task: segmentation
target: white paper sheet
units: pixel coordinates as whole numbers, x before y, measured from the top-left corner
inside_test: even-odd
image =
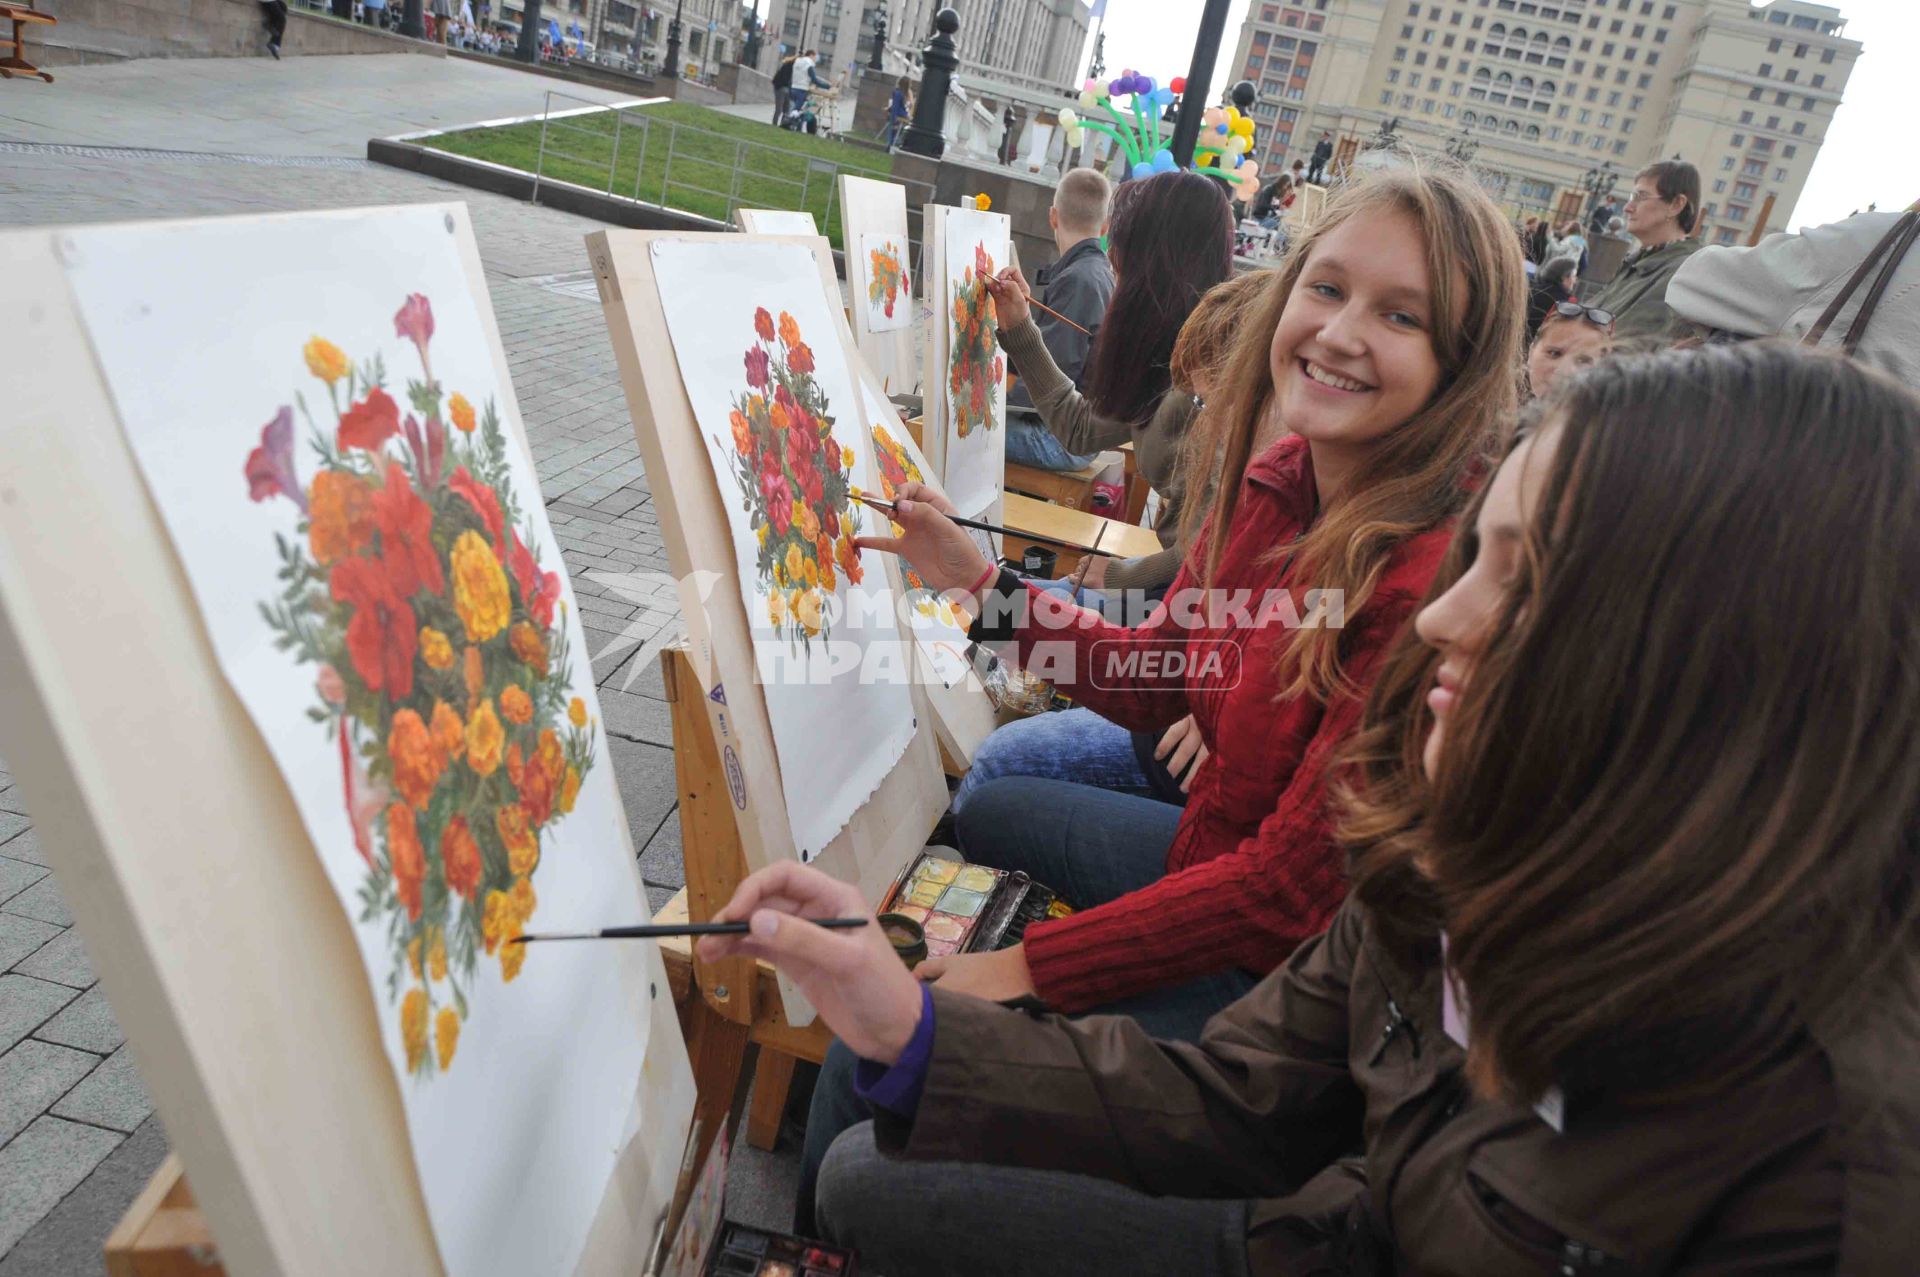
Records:
[[[936,312],[948,327],[947,368],[939,371],[947,398],[943,479],[949,496],[963,516],[977,516],[996,501],[1004,483],[1005,447],[1005,359],[998,349],[991,299],[980,281],[1006,267],[1010,256],[1010,223],[1006,215],[957,208],[946,214],[943,277]]]
[[[866,326],[876,334],[910,329],[915,318],[908,241],[904,235],[868,232],[860,236],[858,248],[857,290],[864,290]]]
[[[816,235],[820,233],[811,212],[790,210],[744,209],[737,210],[745,233],[768,235]]]
[[[174,225],[151,224],[76,230],[63,242],[71,283],[140,469],[169,531],[225,672],[281,771],[355,932],[404,1107],[428,1213],[450,1274],[569,1273],[577,1263],[631,1116],[646,1045],[648,950],[620,945],[504,946],[520,929],[591,929],[647,916],[599,717],[583,632],[525,449],[506,371],[495,365],[447,208],[423,207]],[[261,972],[262,992],[300,1015],[298,953]],[[181,794],[218,821],[219,794]],[[261,847],[261,855],[310,855],[308,847]],[[480,663],[470,692],[467,652]]]
[[[816,258],[805,245],[743,241],[658,240],[651,245],[655,274],[676,359],[729,516],[741,597],[752,629],[790,823],[801,859],[812,859],[844,828],[905,752],[914,730],[909,668],[881,556],[853,549],[850,538],[876,526],[876,517],[849,499],[851,490],[880,490],[861,400],[843,352]]]

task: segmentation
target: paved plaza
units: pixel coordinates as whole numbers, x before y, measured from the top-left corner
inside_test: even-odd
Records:
[[[0,226],[163,218],[456,200],[468,203],[549,512],[579,597],[618,779],[651,899],[656,906],[684,883],[667,712],[653,655],[679,623],[667,562],[582,239],[599,223],[366,163],[366,138],[538,112],[550,87],[605,101],[618,96],[463,60],[381,56],[140,62],[63,70],[55,86],[0,84]],[[166,1151],[166,1140],[51,874],[24,795],[0,762],[0,1277],[101,1273],[100,1244]],[[793,1175],[791,1154],[778,1161],[744,1152],[736,1162],[733,1216],[783,1224]],[[275,261],[234,261],[231,269],[271,275]]]

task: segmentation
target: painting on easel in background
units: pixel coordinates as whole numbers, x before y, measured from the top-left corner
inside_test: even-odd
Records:
[[[964,515],[978,515],[997,500],[1003,482],[1004,450],[1005,358],[998,350],[995,308],[985,282],[1007,264],[1010,256],[1009,221],[1006,215],[954,208],[944,212],[944,304],[941,311],[946,337],[946,361],[940,372],[945,394],[943,476],[948,495]]]
[[[595,945],[532,954],[508,942],[534,917],[585,929],[645,916],[623,811],[603,754],[595,693],[572,595],[480,307],[451,214],[437,207],[283,219],[74,230],[67,273],[134,456],[188,578],[225,676],[261,732],[353,929],[403,1103],[423,1195],[448,1272],[571,1271],[583,1250],[633,1112],[649,1022],[636,1014],[658,955]],[[285,243],[324,244],[326,250],[264,289],[230,262],[282,258]]]
[[[882,556],[853,546],[869,518],[850,493],[880,488],[861,402],[811,248],[773,242],[662,240],[651,244],[653,269],[679,375],[720,487],[794,841],[802,860],[814,858],[837,836],[900,760],[915,732],[906,661]]]
[[[903,236],[870,233],[861,236],[860,251],[867,268],[866,303],[866,325],[873,333],[888,333],[910,328],[913,321],[912,283],[908,266],[910,256]]]
[[[900,563],[907,595],[907,620],[937,682],[950,689],[966,679],[971,668],[967,659],[967,622],[944,595],[930,590],[903,558]],[[894,414],[878,406],[886,403],[868,391],[870,429],[880,473],[880,492],[889,500],[894,499],[900,487],[909,482],[929,483],[927,469],[911,439]]]

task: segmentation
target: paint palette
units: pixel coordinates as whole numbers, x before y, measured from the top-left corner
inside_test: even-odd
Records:
[[[963,863],[924,851],[890,889],[880,912],[902,914],[922,924],[929,957],[1001,949],[1019,943],[1029,923],[1050,916],[1063,916],[1072,910],[1049,889],[1024,874]]]
[[[795,1237],[775,1234],[729,1222],[725,1227],[706,1270],[705,1277],[854,1277],[857,1258],[852,1251]]]

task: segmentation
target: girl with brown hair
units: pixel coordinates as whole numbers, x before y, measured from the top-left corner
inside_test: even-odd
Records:
[[[1327,931],[1211,1024],[1198,1044],[1156,1042],[1128,1018],[1066,1019],[995,1006],[914,982],[876,929],[828,932],[802,920],[861,911],[860,891],[792,863],[753,875],[718,918],[749,921],[748,937],[702,942],[708,960],[747,954],[777,962],[856,1052],[877,1119],[834,1145],[819,1190],[823,1230],[896,1277],[992,1272],[1010,1277],[1074,1269],[1099,1273],[1524,1275],[1601,1273],[1906,1275],[1920,1244],[1920,671],[1920,398],[1855,364],[1787,347],[1756,344],[1615,360],[1566,383],[1487,487],[1434,592],[1371,699],[1343,824],[1357,886]]]
[[[1246,314],[1242,336],[1208,400],[1220,495],[1210,516],[1192,510],[1191,548],[1165,602],[1142,626],[1125,629],[994,569],[924,489],[904,487],[894,518],[903,534],[865,543],[904,554],[929,586],[970,596],[977,641],[1012,642],[1016,660],[1127,731],[1163,732],[1191,714],[1210,757],[1193,775],[1185,807],[1062,778],[1007,776],[979,787],[956,817],[961,850],[972,861],[1027,873],[1061,893],[1079,912],[1029,927],[1019,947],[932,961],[920,969],[947,989],[993,999],[1035,995],[1062,1012],[1112,1011],[1134,1017],[1158,1036],[1188,1039],[1331,919],[1346,890],[1326,813],[1326,764],[1354,727],[1374,668],[1427,589],[1474,476],[1483,472],[1496,428],[1515,408],[1525,281],[1518,247],[1499,209],[1460,171],[1392,171],[1343,187]],[[835,1137],[868,1113],[853,1091],[850,1053],[830,1051],[810,1114],[799,1210],[802,1225],[811,1219],[811,1174]],[[1289,434],[1256,454],[1255,441],[1275,419]]]

